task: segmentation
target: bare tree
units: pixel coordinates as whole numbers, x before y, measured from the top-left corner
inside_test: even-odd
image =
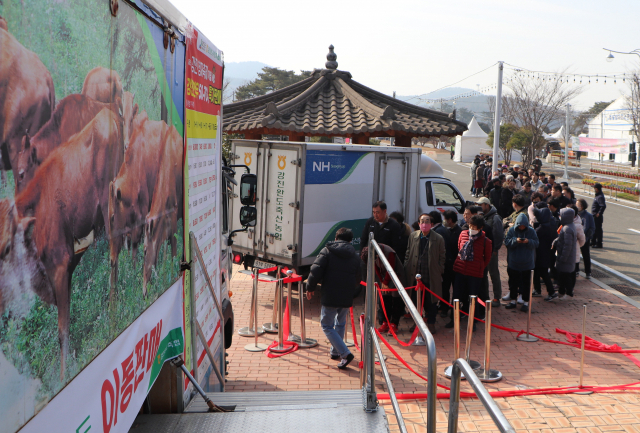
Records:
[[[626,97],[626,108],[629,110],[630,118],[633,128],[633,133],[635,137],[635,140],[638,140],[638,136],[640,129],[640,75],[638,72],[634,72],[628,82],[630,92]]]
[[[536,152],[540,150],[544,142],[541,138],[544,130],[554,121],[564,116],[566,105],[582,92],[582,88],[571,85],[565,80],[561,79],[564,71],[552,79],[533,80],[522,74],[517,74],[513,76],[508,85],[512,94],[507,98],[511,106],[512,114],[516,124],[530,131],[531,144],[526,148],[522,150],[523,163],[528,167],[533,160]]]
[[[517,113],[515,109],[515,105],[513,99],[510,95],[503,95],[501,99],[502,99],[501,110],[501,119],[503,124],[508,123],[518,125]],[[492,131],[495,129],[493,123],[495,122],[496,96],[488,96],[488,100],[489,112],[485,112],[485,116],[490,118],[490,123]]]

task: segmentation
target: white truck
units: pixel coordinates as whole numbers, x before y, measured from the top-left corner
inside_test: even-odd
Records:
[[[273,264],[288,265],[304,275],[326,242],[332,240],[338,227],[348,227],[354,231],[354,246],[360,250],[359,239],[366,221],[371,215],[372,204],[379,199],[387,203],[389,213],[399,210],[405,217],[405,221],[411,225],[422,212],[455,210],[461,220],[466,202],[458,188],[448,179],[444,177],[442,168],[432,159],[422,154],[421,149],[414,148],[324,144],[325,143],[240,140],[234,140],[232,144],[232,164],[246,164],[250,173],[257,175],[256,204],[257,216],[255,225],[244,232],[237,232],[233,238],[234,263],[244,263],[245,267],[269,267]],[[240,197],[235,196],[230,200],[232,230],[237,228],[241,206]]]

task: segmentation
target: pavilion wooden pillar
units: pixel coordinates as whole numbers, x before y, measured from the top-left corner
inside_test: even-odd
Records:
[[[293,134],[289,134],[289,141],[302,142],[306,141],[305,140],[305,135],[303,134],[295,134],[291,133]]]
[[[353,143],[355,144],[368,145],[369,143],[369,137],[364,135],[359,135],[352,137],[353,139]]]
[[[411,143],[412,139],[410,136],[396,136],[395,139],[395,146],[400,147],[411,147]]]
[[[253,132],[251,133],[244,133],[244,139],[251,140],[261,140],[262,138],[262,134],[260,133]]]

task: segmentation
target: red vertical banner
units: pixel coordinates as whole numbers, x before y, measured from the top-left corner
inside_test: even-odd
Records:
[[[206,390],[209,383],[203,382],[210,367],[209,358],[205,356],[204,346],[196,337],[196,332],[191,325],[191,318],[195,316],[213,353],[217,351],[221,341],[219,337],[220,319],[206,284],[205,271],[209,277],[216,293],[220,298],[219,270],[220,266],[220,227],[217,209],[221,209],[219,180],[222,156],[221,149],[222,120],[221,115],[223,66],[223,53],[193,26],[187,30],[185,69],[185,130],[186,144],[185,175],[185,233],[193,232],[204,261],[203,267],[191,253],[191,247],[187,242],[187,257],[193,264],[191,271],[193,278],[185,278],[184,303],[185,333],[185,363]],[[189,236],[184,239],[190,243]]]

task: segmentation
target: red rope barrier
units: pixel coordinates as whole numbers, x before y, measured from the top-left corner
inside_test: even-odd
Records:
[[[405,343],[398,338],[394,330],[390,326],[389,329],[395,339],[401,346],[408,347],[412,345],[415,341],[418,335],[419,331],[418,327],[416,326],[408,343]],[[390,324],[382,296],[382,291],[386,291],[384,289],[380,289],[376,283],[376,289],[377,287],[383,314],[384,312],[385,321]],[[425,287],[419,280],[418,283],[415,287],[418,290],[424,290],[419,287]],[[422,298],[422,312],[424,307],[424,295]],[[393,290],[398,290],[396,289],[390,289]]]
[[[353,311],[353,307],[350,307],[350,317],[352,332],[354,344],[356,348],[357,351],[361,351],[359,346],[356,332],[355,327]]]

